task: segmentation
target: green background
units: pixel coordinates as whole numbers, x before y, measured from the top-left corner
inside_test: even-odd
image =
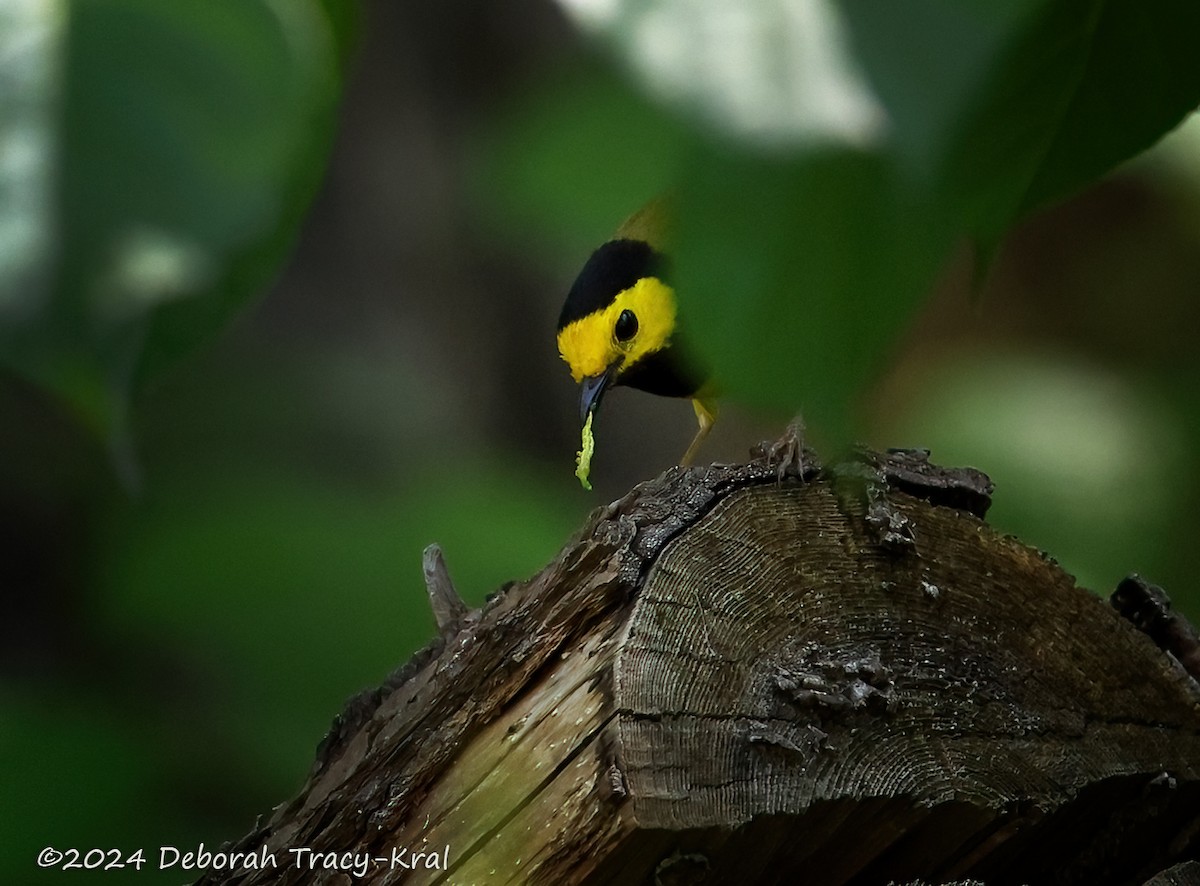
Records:
[[[41,847],[145,849],[152,868],[160,845],[214,848],[299,789],[324,731],[349,695],[378,683],[434,634],[420,573],[423,546],[440,542],[456,584],[471,603],[546,564],[592,509],[675,463],[695,424],[687,403],[615,391],[599,423],[590,495],[573,478],[578,396],[553,346],[554,319],[576,270],[628,213],[664,190],[676,199],[678,288],[693,338],[726,389],[724,413],[701,459],[736,460],[799,411],[825,454],[856,438],[877,446],[928,446],[939,463],[979,466],[997,482],[991,523],[1052,554],[1087,587],[1106,594],[1130,570],[1156,581],[1195,619],[1200,523],[1200,126],[1186,115],[1200,102],[1200,8],[1191,2],[849,3],[824,7],[824,31],[796,18],[801,4],[760,0],[708,30],[667,2],[617,4],[617,17],[580,25],[550,2],[412,4],[226,0],[16,0],[0,8],[0,594],[0,748],[6,832],[0,851],[0,880],[29,881]],[[177,882],[190,874],[141,871],[137,882]]]

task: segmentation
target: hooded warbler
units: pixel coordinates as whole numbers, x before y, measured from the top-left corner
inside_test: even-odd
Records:
[[[583,442],[576,473],[586,489],[593,445],[592,422],[606,391],[613,386],[627,386],[658,395],[691,399],[699,427],[680,464],[689,465],[717,418],[715,390],[706,373],[689,355],[680,341],[677,302],[666,251],[667,211],[662,199],[652,202],[623,223],[614,236],[592,253],[569,291],[557,324],[557,347],[581,391],[580,408]]]

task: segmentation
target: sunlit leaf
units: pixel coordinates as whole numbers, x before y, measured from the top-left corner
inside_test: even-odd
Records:
[[[53,259],[52,240],[54,185],[54,111],[61,74],[61,57],[64,41],[61,4],[50,0],[15,0],[0,6],[0,331],[9,328],[42,309],[48,296],[50,270]]]
[[[885,113],[863,76],[848,44],[842,9],[830,0],[746,0],[737,4],[718,0],[561,0],[562,5],[586,27],[605,35],[653,94],[667,103],[692,112],[720,130],[751,141],[775,144],[849,143],[861,146],[874,142],[886,125]]]

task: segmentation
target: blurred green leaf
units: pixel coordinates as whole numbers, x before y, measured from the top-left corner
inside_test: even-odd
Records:
[[[920,303],[950,239],[935,216],[880,157],[871,154],[832,150],[792,159],[710,157],[690,178],[682,196],[678,251],[681,301],[701,352],[710,360],[720,385],[742,402],[794,412],[802,410],[806,419],[836,441],[849,437],[852,400],[889,352],[895,334]]]
[[[858,60],[887,110],[886,145],[902,167],[925,187],[933,188],[964,122],[975,112],[973,107],[992,75],[998,74],[997,60],[1010,40],[1024,25],[1039,0],[1017,0],[1003,4],[966,4],[943,0],[906,0],[881,4],[872,0],[848,0],[843,6]]]
[[[712,0],[604,4],[561,0],[585,26],[602,33],[648,89],[670,107],[686,109],[747,145],[789,145],[802,150],[829,143],[876,147],[900,158],[908,169],[925,173],[952,211],[965,211],[969,228],[994,239],[1021,213],[1067,194],[1152,144],[1200,103],[1200,67],[1193,62],[1200,29],[1200,5],[1187,0],[1025,0],[1003,4],[957,3],[947,0],[846,0],[759,0],[733,5]]]
[[[130,386],[149,378],[211,336],[268,280],[296,229],[303,208],[316,186],[331,135],[348,22],[335,4],[308,0],[274,3],[263,0],[90,0],[62,7],[44,3],[46,38],[32,63],[50,66],[62,88],[37,92],[38,112],[59,121],[53,132],[57,207],[39,233],[56,273],[51,285],[0,302],[0,360],[63,395],[101,434],[117,432]],[[66,14],[65,26],[54,29],[58,14]]]
[[[994,243],[1019,216],[1071,193],[1153,144],[1200,104],[1200,65],[1196,65],[1196,45],[1200,35],[1200,4],[1186,0],[1071,0],[1040,3],[1035,14],[1019,21],[997,53],[985,82],[952,123],[955,141],[943,172],[943,193],[950,206],[961,205],[970,230]]]

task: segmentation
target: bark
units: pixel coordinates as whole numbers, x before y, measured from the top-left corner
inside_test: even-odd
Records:
[[[229,850],[276,854],[278,868],[212,874],[207,882],[313,882],[288,853],[293,848],[370,854],[365,883],[857,883],[977,881],[991,883],[1200,883],[1189,861],[1200,855],[1200,686],[1180,661],[1196,662],[1195,635],[1157,589],[1133,576],[1122,585],[1121,612],[1076,585],[1051,559],[986,525],[991,483],[978,471],[936,469],[919,453],[863,454],[824,470],[792,440],[740,465],[671,470],[596,513],[541,574],[496,593],[482,609],[462,614],[436,550],[425,561],[442,635],[378,689],[354,699],[335,721],[302,792]],[[392,851],[402,849],[416,870],[396,865]]]

